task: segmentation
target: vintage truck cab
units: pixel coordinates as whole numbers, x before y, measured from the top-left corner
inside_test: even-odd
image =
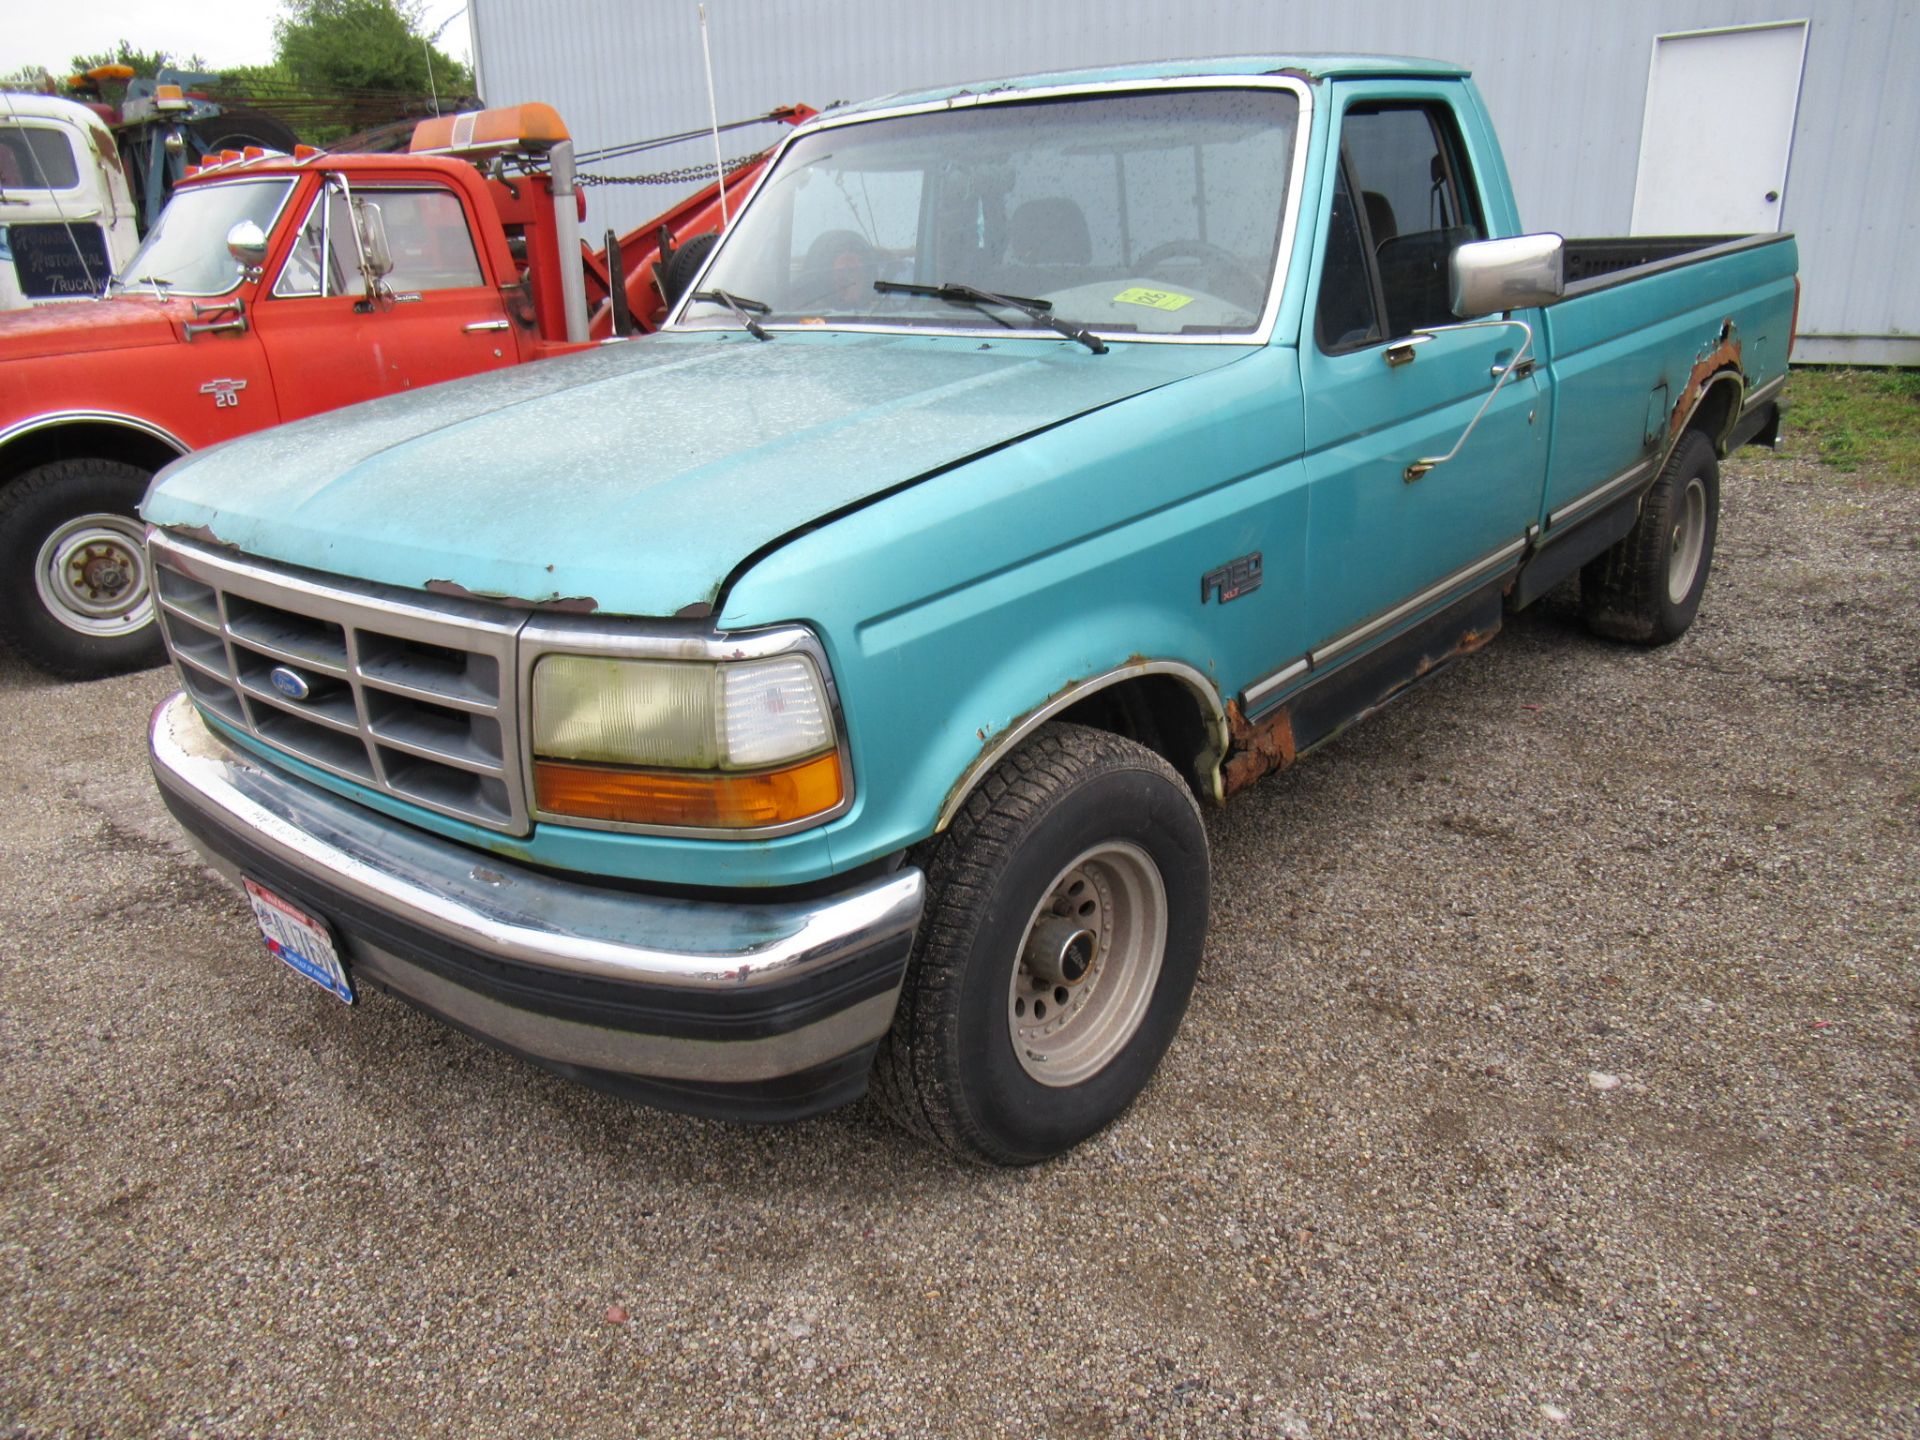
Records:
[[[1497,633],[1505,611],[1576,575],[1594,628],[1641,644],[1675,640],[1694,618],[1713,558],[1719,454],[1773,427],[1797,293],[1790,237],[1579,241],[1524,231],[1483,105],[1457,66],[1377,57],[1261,57],[1030,77],[829,111],[793,134],[659,335],[520,373],[485,377],[283,428],[171,466],[144,505],[163,628],[184,688],[154,715],[152,759],[164,800],[216,866],[246,888],[270,950],[345,999],[370,983],[546,1066],[665,1105],[753,1119],[808,1114],[875,1088],[901,1121],[973,1160],[1021,1164],[1061,1152],[1121,1113],[1174,1039],[1204,947],[1210,879],[1202,806],[1218,804]]]
[[[71,100],[35,94],[0,94],[0,311],[57,304],[98,297],[116,269],[132,254],[138,242],[136,205],[110,130],[90,108]]]
[[[0,639],[50,671],[78,678],[159,663],[163,656],[134,510],[154,471],[181,454],[320,411],[542,359],[657,326],[666,311],[662,285],[673,257],[661,234],[685,241],[720,228],[722,184],[709,184],[598,252],[581,245],[569,133],[551,106],[531,104],[422,121],[406,154],[227,151],[188,171],[136,253],[93,303],[0,316],[0,608]],[[723,187],[744,195],[758,165],[729,172]],[[796,105],[768,115],[776,124],[813,113]]]

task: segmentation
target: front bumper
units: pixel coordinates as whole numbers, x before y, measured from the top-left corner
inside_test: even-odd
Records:
[[[408,827],[280,772],[217,738],[183,693],[156,708],[149,733],[152,765],[165,803],[213,867],[236,885],[244,874],[329,922],[349,972],[470,1033],[570,1077],[673,1109],[751,1120],[792,1119],[843,1104],[864,1092],[873,1052],[890,1023],[925,895],[923,874],[911,866],[818,899],[714,901],[667,897],[532,869]]]

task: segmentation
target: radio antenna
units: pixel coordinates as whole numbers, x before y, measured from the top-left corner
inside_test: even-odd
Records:
[[[716,101],[706,7],[702,4],[697,6],[709,98],[711,130],[715,156],[716,178],[722,215],[722,230],[728,229],[729,221],[724,163],[722,159]]]

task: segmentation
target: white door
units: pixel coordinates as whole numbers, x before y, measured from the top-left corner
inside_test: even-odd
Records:
[[[1779,231],[1808,29],[1806,20],[1659,36],[1654,40],[1631,226],[1637,235],[1742,234]]]

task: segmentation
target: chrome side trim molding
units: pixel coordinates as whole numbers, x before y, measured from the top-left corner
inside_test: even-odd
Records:
[[[1093,694],[1126,680],[1152,675],[1166,675],[1182,681],[1206,710],[1210,747],[1209,753],[1199,757],[1202,774],[1215,770],[1227,751],[1229,729],[1225,709],[1211,680],[1195,667],[1179,661],[1159,660],[1127,664],[1071,684],[989,741],[964,772],[949,794],[936,823],[935,833],[945,831],[972,791],[1001,758],[1042,725]]]
[[[1548,524],[1549,532],[1650,475],[1654,470],[1658,462],[1647,458],[1549,514]]]
[[[180,455],[188,454],[190,447],[168,431],[152,422],[119,412],[74,410],[68,411],[46,412],[16,423],[0,432],[0,448],[15,439],[38,430],[71,423],[103,423],[115,425],[141,433],[170,447]]]
[[[1522,536],[1480,559],[1464,566],[1382,614],[1342,634],[1310,653],[1311,668],[1318,669],[1335,656],[1348,650],[1410,615],[1443,598],[1452,591],[1487,576],[1522,553],[1529,542]]]
[[[1772,399],[1784,388],[1787,377],[1785,373],[1756,388],[1748,394],[1740,412],[1744,416],[1758,406]]]
[[[1460,588],[1487,577],[1524,552],[1533,539],[1530,533],[1459,569],[1387,611],[1334,638],[1322,646],[1263,677],[1241,690],[1243,710],[1251,717],[1267,708],[1264,704],[1361,643]]]
[[[1297,660],[1244,689],[1242,693],[1243,708],[1248,711],[1256,709],[1265,698],[1294,680],[1305,674],[1312,668],[1310,657],[1303,656]]]

